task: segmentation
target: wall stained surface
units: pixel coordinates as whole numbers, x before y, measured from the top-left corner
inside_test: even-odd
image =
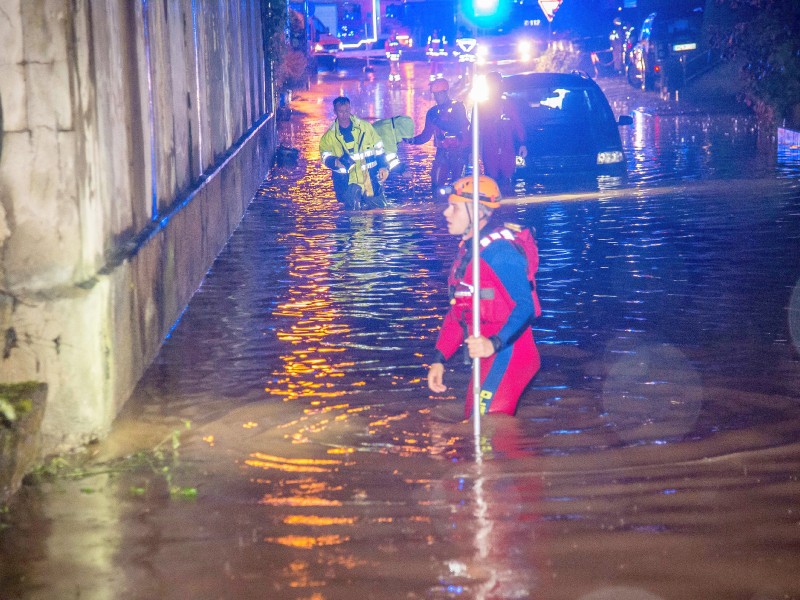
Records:
[[[104,434],[240,219],[267,172],[274,150],[274,95],[262,32],[262,0],[222,2],[211,0],[0,0],[0,38],[6,42],[0,61],[1,142],[0,149],[0,384],[31,380],[47,383],[49,392],[42,430],[44,452],[67,450]]]

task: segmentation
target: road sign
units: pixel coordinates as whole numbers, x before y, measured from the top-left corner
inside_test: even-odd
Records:
[[[537,0],[544,13],[549,22],[552,22],[555,14],[558,10],[561,4],[562,0]]]

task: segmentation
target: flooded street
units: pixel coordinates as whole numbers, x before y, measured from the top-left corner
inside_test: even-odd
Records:
[[[544,311],[534,327],[543,367],[522,398],[517,418],[485,418],[478,446],[461,416],[470,368],[456,357],[448,363],[446,396],[432,395],[425,384],[426,368],[447,303],[446,276],[458,241],[447,233],[440,204],[430,199],[428,174],[433,144],[400,150],[407,171],[390,177],[386,210],[350,214],[334,202],[329,172],[319,166],[318,140],[333,120],[332,98],[349,95],[355,115],[374,119],[409,113],[420,132],[430,100],[426,64],[406,63],[402,86],[389,89],[383,65],[370,80],[357,70],[321,74],[309,91],[294,93],[292,121],[281,124],[280,140],[301,150],[298,166],[275,168],[169,338],[85,473],[25,487],[0,523],[0,599],[181,599],[358,600],[367,599],[800,600],[800,284],[800,150],[760,151],[754,121],[746,115],[709,114],[632,90],[621,80],[600,80],[616,114],[633,114],[634,126],[621,128],[629,166],[629,179],[576,182],[553,177],[517,188],[527,199],[503,207],[503,218],[535,227],[541,256],[538,284]]]

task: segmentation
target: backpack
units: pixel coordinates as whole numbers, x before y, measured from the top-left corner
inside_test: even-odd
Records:
[[[538,247],[532,230],[513,223],[505,223],[502,227],[496,229],[482,238],[479,243],[482,249],[486,247],[495,240],[504,239],[511,242],[518,251],[525,257],[527,266],[527,274],[530,285],[535,317],[541,316],[542,312],[541,306],[537,291],[535,276],[538,270],[539,260]]]

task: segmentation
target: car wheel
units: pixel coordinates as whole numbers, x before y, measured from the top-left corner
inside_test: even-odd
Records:
[[[626,75],[628,83],[633,87],[639,87],[640,83],[637,78],[634,72],[635,68],[632,64],[626,64]]]

